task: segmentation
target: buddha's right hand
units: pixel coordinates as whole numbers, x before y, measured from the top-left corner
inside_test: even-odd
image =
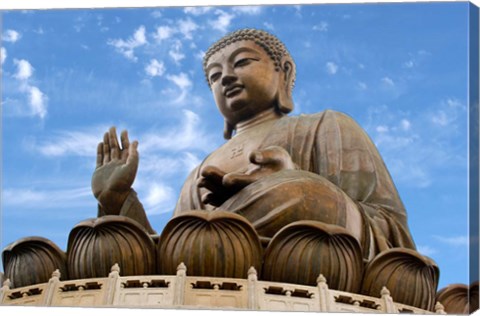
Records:
[[[204,188],[209,191],[202,195],[201,199],[203,204],[209,204],[218,207],[229,198],[235,194],[238,190],[234,188],[230,188],[225,186],[222,182],[223,178],[226,174],[225,172],[214,166],[204,166],[200,172],[201,176],[197,182],[197,186],[200,188]]]
[[[131,191],[131,188],[135,178],[138,167],[139,157],[137,149],[138,145],[137,140],[130,144],[127,131],[124,130],[121,134],[121,148],[119,144],[115,127],[111,127],[108,132],[104,134],[103,142],[98,143],[97,152],[96,168],[93,174],[92,181],[92,190],[94,195],[103,209],[109,214],[113,215],[119,213],[124,202]]]

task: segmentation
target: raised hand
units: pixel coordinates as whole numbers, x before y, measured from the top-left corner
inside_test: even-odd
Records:
[[[137,140],[130,144],[127,131],[122,131],[121,136],[121,148],[118,141],[115,127],[111,127],[106,134],[105,132],[103,142],[98,143],[97,152],[96,167],[92,179],[92,190],[94,195],[107,214],[114,215],[119,213],[122,206],[130,191],[135,178],[138,167],[139,157],[137,149],[138,145]]]
[[[253,151],[249,156],[250,163],[248,168],[229,173],[228,174],[213,166],[206,166],[201,171],[201,177],[196,185],[203,187],[210,191],[202,195],[202,202],[206,204],[210,204],[218,207],[229,198],[246,186],[262,178],[279,171],[284,170],[292,170],[297,169],[290,156],[286,150],[278,146],[271,146],[264,149]]]

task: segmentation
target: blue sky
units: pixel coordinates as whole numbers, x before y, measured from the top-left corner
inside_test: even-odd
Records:
[[[297,78],[294,92],[295,114],[317,112],[332,109],[348,113],[367,131],[377,145],[391,173],[407,209],[410,228],[420,252],[433,258],[441,270],[440,286],[468,282],[467,181],[467,101],[468,3],[401,3],[397,4],[337,4],[323,5],[116,9],[21,11],[2,12],[2,151],[3,167],[1,248],[21,237],[39,235],[50,239],[65,249],[69,231],[79,221],[96,216],[96,202],[90,190],[91,176],[95,166],[96,145],[110,126],[128,130],[132,139],[139,140],[140,168],[134,185],[155,229],[159,232],[170,217],[181,186],[189,171],[222,142],[223,119],[217,111],[203,74],[201,59],[209,45],[226,33],[242,27],[260,28],[274,33],[287,45],[297,64]]]

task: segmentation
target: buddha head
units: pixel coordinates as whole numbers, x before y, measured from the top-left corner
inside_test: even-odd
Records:
[[[293,110],[292,91],[295,78],[295,64],[284,44],[276,37],[264,31],[252,29],[241,29],[225,36],[209,48],[205,55],[203,65],[207,81],[212,91],[217,106],[225,120],[224,138],[230,139],[236,124],[253,118],[260,113],[273,109],[280,115],[286,114]]]

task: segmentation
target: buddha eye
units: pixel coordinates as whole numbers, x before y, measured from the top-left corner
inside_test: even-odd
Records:
[[[210,77],[210,83],[212,84],[218,80],[220,78],[221,74],[220,72],[217,72],[213,73]]]
[[[234,63],[234,67],[237,68],[237,67],[241,67],[245,66],[249,64],[253,61],[257,61],[260,59],[252,58],[241,58]]]

